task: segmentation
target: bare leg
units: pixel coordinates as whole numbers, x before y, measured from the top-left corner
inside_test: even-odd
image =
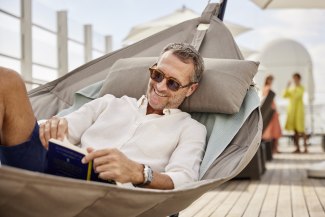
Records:
[[[294,133],[294,144],[296,147],[296,151],[295,149],[294,153],[300,153],[299,142],[299,134],[296,130]]]
[[[307,145],[308,147],[307,140],[307,136],[303,131],[302,135],[304,142],[304,148],[305,148],[304,152],[307,153],[308,153],[308,150]]]
[[[22,143],[29,139],[30,136],[35,124],[35,117],[33,113],[31,105],[28,98],[26,88],[24,83],[19,74],[11,70],[6,68],[0,67],[0,145],[10,146]]]

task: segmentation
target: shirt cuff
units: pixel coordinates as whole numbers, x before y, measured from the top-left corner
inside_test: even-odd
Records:
[[[196,180],[182,172],[164,172],[166,173],[162,173],[168,175],[172,180],[174,185],[174,189],[178,188],[184,185],[184,184],[196,181],[198,180]]]

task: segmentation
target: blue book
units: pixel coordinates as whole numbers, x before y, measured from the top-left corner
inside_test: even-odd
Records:
[[[47,173],[54,175],[72,178],[91,181],[95,181],[113,184],[115,184],[114,181],[106,181],[99,178],[97,173],[94,172],[92,161],[87,164],[83,164],[81,161],[84,156],[88,154],[86,150],[79,147],[71,144],[66,141],[68,140],[62,141],[54,139],[50,139],[49,144],[47,156],[48,158],[48,168]]]

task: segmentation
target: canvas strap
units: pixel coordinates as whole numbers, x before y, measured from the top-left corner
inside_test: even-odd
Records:
[[[206,24],[210,23],[210,21],[215,14],[216,16],[216,14],[220,7],[220,4],[218,3],[211,3],[209,4],[208,4],[206,8],[204,10],[201,15],[200,22],[200,23],[204,23]]]
[[[214,15],[216,15],[217,10],[219,10],[220,4],[216,3],[209,3],[203,12],[200,18],[200,23],[198,27],[199,28],[196,28],[193,34],[194,35],[190,44],[194,47],[199,51],[200,48],[205,36],[209,26],[211,20]]]
[[[191,44],[198,52],[200,48],[204,38],[207,31],[207,29],[203,30],[196,30],[193,38]]]

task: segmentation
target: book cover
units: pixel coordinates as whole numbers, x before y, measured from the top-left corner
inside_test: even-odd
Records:
[[[50,139],[49,142],[48,152],[47,154],[48,160],[47,173],[54,175],[84,180],[93,181],[103,182],[108,183],[112,183],[99,178],[97,173],[95,173],[93,168],[92,161],[87,164],[83,164],[81,161],[83,157],[87,154],[86,150],[74,145],[70,144],[67,140],[61,141],[54,139]]]

